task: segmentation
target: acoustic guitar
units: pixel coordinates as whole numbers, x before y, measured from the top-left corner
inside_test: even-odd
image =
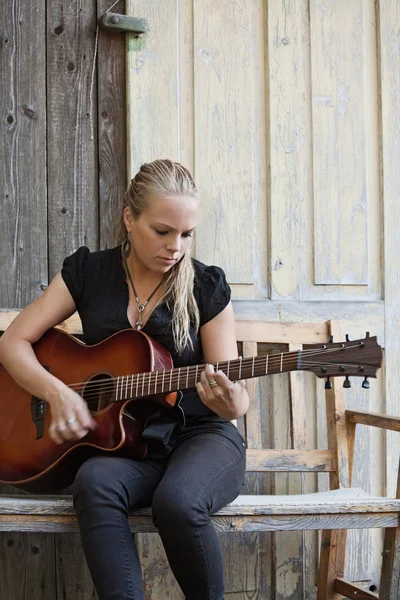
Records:
[[[152,414],[161,407],[167,413],[179,407],[178,391],[195,387],[206,365],[173,368],[171,355],[159,344],[141,331],[130,329],[122,330],[100,343],[89,346],[61,330],[51,329],[33,346],[37,359],[47,370],[81,395],[86,402],[98,427],[79,440],[69,441],[57,445],[49,438],[50,413],[48,404],[19,387],[5,369],[0,364],[0,482],[30,491],[47,491],[64,487],[72,482],[77,470],[84,460],[98,451],[113,452],[139,459],[146,456],[147,446],[141,434]],[[303,350],[221,362],[214,365],[216,370],[221,369],[232,381],[298,370],[313,372],[318,377],[327,378],[326,387],[332,387],[330,377],[345,376],[344,387],[350,387],[349,376],[363,377],[363,387],[369,387],[368,377],[375,377],[382,360],[382,351],[375,338],[368,335],[364,339],[335,343],[304,345]]]

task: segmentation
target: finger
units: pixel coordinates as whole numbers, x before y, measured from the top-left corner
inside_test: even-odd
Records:
[[[52,441],[56,444],[58,445],[62,444],[65,440],[64,439],[58,432],[54,425],[50,425],[49,430],[49,436]]]
[[[73,423],[68,425],[68,427],[70,434],[69,439],[79,439],[87,435],[91,428],[82,426],[82,424],[78,421],[77,421]]]

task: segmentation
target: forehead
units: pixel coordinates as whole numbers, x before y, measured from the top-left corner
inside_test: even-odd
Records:
[[[197,224],[198,219],[199,203],[198,198],[184,194],[170,194],[166,195],[149,195],[147,207],[141,214],[147,221],[155,222],[164,224],[174,229],[180,229],[184,230],[194,228]]]

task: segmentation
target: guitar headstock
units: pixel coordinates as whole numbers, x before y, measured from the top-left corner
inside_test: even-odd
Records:
[[[346,335],[346,341],[342,342],[336,342],[330,341],[325,344],[305,344],[303,347],[303,352],[301,361],[302,365],[302,369],[313,372],[317,377],[324,378],[328,378],[327,387],[331,387],[329,378],[340,376],[345,377],[344,387],[350,387],[349,377],[360,377],[364,378],[363,387],[369,388],[368,377],[376,378],[377,370],[381,367],[382,359],[382,349],[377,342],[377,336],[370,337],[368,333],[365,338],[357,340],[351,340]]]

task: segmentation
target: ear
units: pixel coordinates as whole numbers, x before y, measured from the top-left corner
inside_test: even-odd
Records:
[[[126,229],[128,233],[130,233],[132,229],[132,222],[133,220],[130,208],[126,206],[123,212],[123,218]]]

